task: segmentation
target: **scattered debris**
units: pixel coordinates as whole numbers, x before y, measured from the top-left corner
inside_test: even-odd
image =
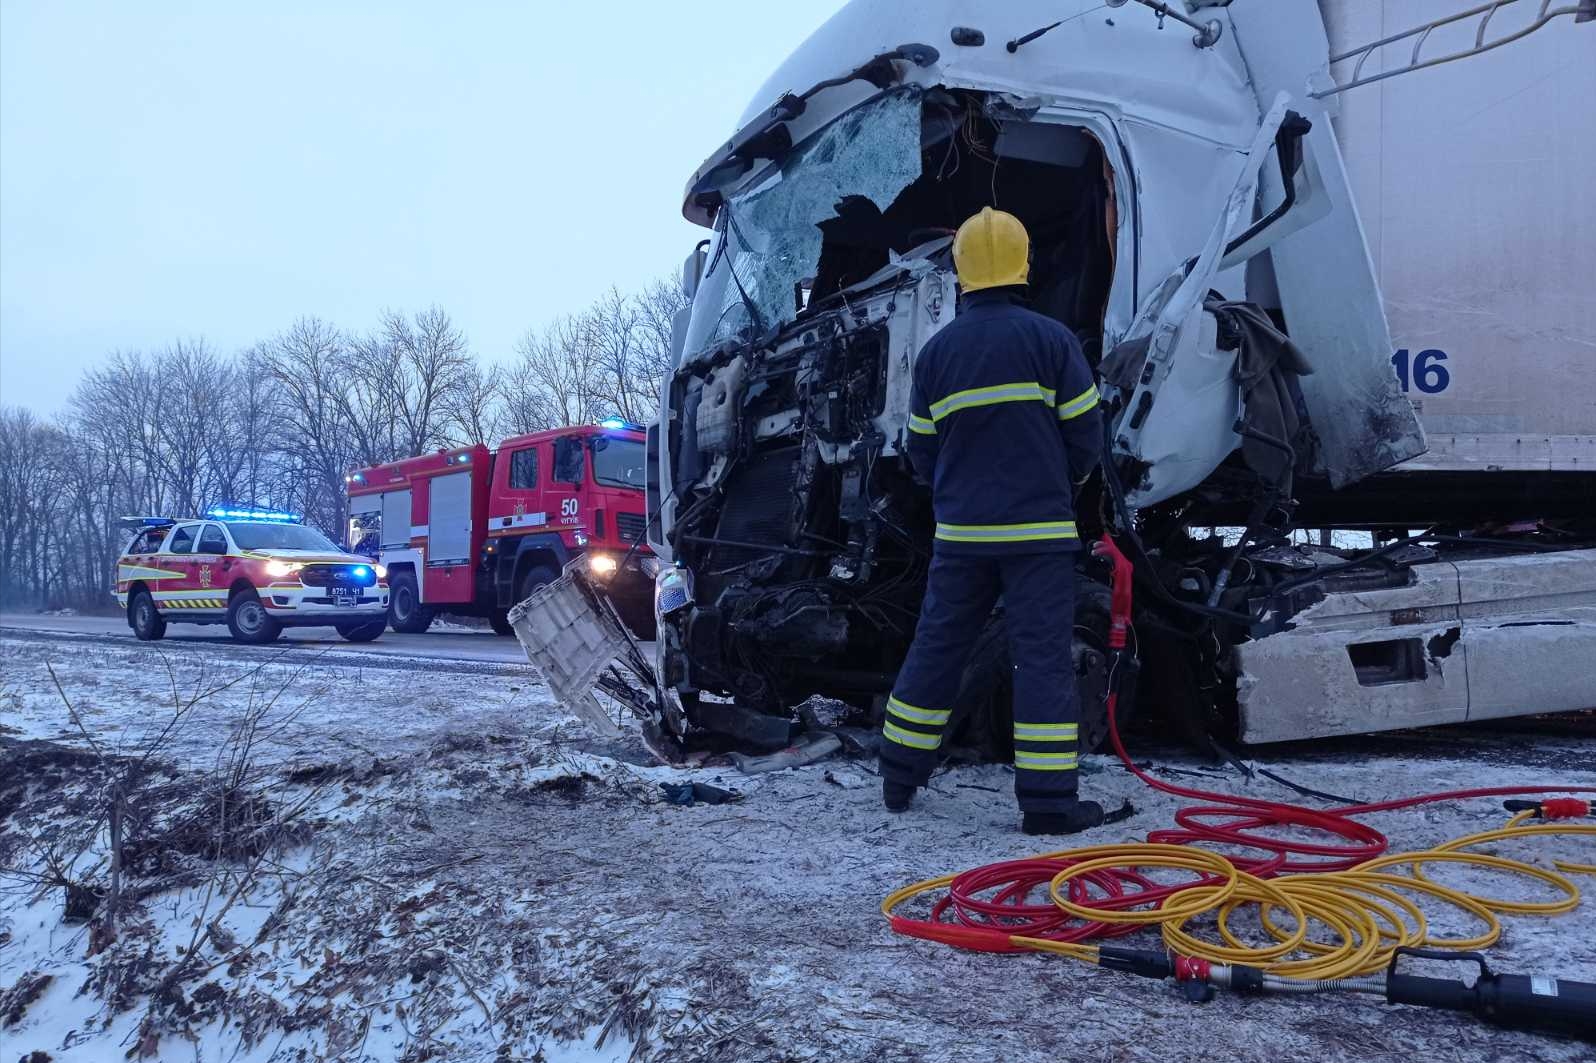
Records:
[[[750,756],[736,752],[730,754],[731,759],[740,771],[751,775],[807,765],[825,758],[841,750],[843,742],[836,735],[828,732],[805,732],[793,745],[774,753],[762,756]]]
[[[661,783],[660,788],[664,792],[667,805],[690,806],[696,803],[711,805],[719,805],[741,800],[743,795],[735,791],[728,790],[701,782],[690,782],[686,783]]]

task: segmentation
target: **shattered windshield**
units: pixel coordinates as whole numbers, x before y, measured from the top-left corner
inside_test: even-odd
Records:
[[[718,213],[709,267],[695,298],[684,350],[689,356],[720,340],[785,324],[796,315],[795,285],[814,274],[824,241],[818,224],[834,216],[838,202],[847,196],[864,196],[884,211],[920,174],[921,107],[917,93],[896,93],[878,98],[847,113],[811,137],[776,168],[728,199]]]

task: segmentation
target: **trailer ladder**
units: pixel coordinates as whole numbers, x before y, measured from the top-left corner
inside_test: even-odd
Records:
[[[1350,80],[1333,87],[1309,94],[1314,98],[1325,98],[1368,84],[1481,54],[1529,35],[1559,16],[1573,14],[1576,22],[1596,21],[1596,0],[1582,0],[1553,7],[1552,0],[1541,0],[1536,18],[1527,25],[1510,33],[1487,40],[1486,33],[1496,12],[1520,0],[1493,0],[1453,15],[1433,20],[1405,31],[1331,57],[1331,66],[1356,58]],[[1479,17],[1472,47],[1427,59],[1422,56],[1424,45],[1437,28]],[[1363,77],[1362,71],[1368,59],[1387,46],[1416,37],[1407,64],[1395,69]]]

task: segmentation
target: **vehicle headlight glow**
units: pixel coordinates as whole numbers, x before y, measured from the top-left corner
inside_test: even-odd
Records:
[[[266,563],[265,570],[268,575],[274,577],[285,577],[296,573],[304,566],[300,564],[278,560],[273,560]]]
[[[388,573],[386,567],[380,564],[372,564],[372,568],[378,580],[386,579]]]
[[[592,554],[589,559],[589,568],[595,575],[606,576],[614,574],[618,568],[618,562],[613,556],[606,554]]]

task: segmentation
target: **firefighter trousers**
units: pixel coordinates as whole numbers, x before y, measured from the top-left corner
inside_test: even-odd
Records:
[[[1079,708],[1071,650],[1075,591],[1074,552],[978,555],[947,555],[938,549],[931,563],[925,600],[912,645],[888,702],[881,746],[881,770],[885,779],[916,786],[925,785],[935,763],[971,651],[1000,596],[1003,602],[1012,669],[1016,796],[1022,812],[1064,812],[1076,800]]]

